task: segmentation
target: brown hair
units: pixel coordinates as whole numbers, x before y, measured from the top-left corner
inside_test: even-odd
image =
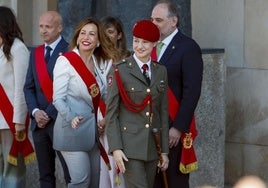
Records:
[[[115,46],[114,46],[112,42],[106,34],[102,24],[96,19],[91,17],[88,17],[80,22],[76,28],[72,39],[71,40],[69,47],[71,49],[75,48],[77,45],[77,39],[81,30],[84,26],[88,24],[95,24],[98,30],[98,36],[100,44],[93,52],[99,63],[101,59],[107,60],[112,59],[114,63],[118,62],[119,60],[119,53]]]
[[[22,33],[21,30],[18,25],[15,17],[13,13],[10,8],[2,6],[0,6],[0,37],[2,38],[3,44],[3,50],[4,54],[8,61],[11,59],[11,53],[10,53],[12,45],[15,39],[16,38],[20,39],[23,43]]]
[[[125,58],[130,56],[131,54],[129,50],[127,48],[127,42],[126,37],[124,31],[123,24],[119,18],[115,17],[108,16],[101,19],[101,21],[103,24],[105,29],[106,29],[110,27],[114,26],[118,33],[118,34],[121,33],[121,37],[117,42],[116,46],[119,51],[120,55],[120,58],[124,59]]]

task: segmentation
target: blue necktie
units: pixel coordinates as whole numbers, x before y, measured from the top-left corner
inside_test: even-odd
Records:
[[[46,50],[45,59],[46,63],[48,63],[50,58],[50,53],[52,49],[50,46],[46,46]]]

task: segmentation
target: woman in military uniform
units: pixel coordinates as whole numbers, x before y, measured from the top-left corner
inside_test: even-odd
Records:
[[[155,62],[151,61],[150,55],[158,40],[160,35],[158,28],[149,20],[141,20],[134,25],[133,30],[133,48],[134,54],[114,67],[108,75],[108,88],[106,104],[106,125],[109,148],[109,152],[113,155],[117,166],[124,175],[125,182],[127,188],[137,187],[142,188],[152,188],[157,166],[162,170],[166,170],[168,166],[168,121],[167,90],[168,86],[167,79],[167,72],[165,67]],[[162,152],[160,154],[163,160],[161,164],[158,161],[157,149],[152,131],[154,129],[159,130],[159,134]]]

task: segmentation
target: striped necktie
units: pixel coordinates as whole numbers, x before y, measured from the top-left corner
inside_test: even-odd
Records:
[[[146,80],[149,85],[150,83],[149,73],[148,70],[149,68],[147,64],[144,64],[142,67],[143,72],[142,73]]]

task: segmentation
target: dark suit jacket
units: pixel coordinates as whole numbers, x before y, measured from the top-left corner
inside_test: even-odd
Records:
[[[24,87],[24,92],[29,113],[30,113],[32,119],[31,124],[31,130],[33,131],[36,129],[37,125],[35,120],[32,116],[32,111],[36,108],[46,111],[46,113],[53,119],[47,124],[54,124],[55,120],[57,116],[57,111],[52,103],[53,102],[49,103],[46,98],[41,89],[37,75],[35,63],[35,47],[31,52],[29,65],[26,77],[26,79]],[[68,43],[62,38],[60,42],[57,45],[53,52],[47,65],[49,75],[53,80],[53,71],[56,60],[60,54],[65,52],[68,51]]]
[[[166,49],[159,62],[166,66],[168,74],[168,80],[169,86],[175,95],[177,99],[180,103],[180,109],[174,121],[169,124],[176,128],[182,132],[188,131],[189,129],[190,123],[199,99],[201,91],[201,86],[203,70],[203,64],[201,50],[197,43],[192,39],[186,36],[179,31],[174,37]]]

